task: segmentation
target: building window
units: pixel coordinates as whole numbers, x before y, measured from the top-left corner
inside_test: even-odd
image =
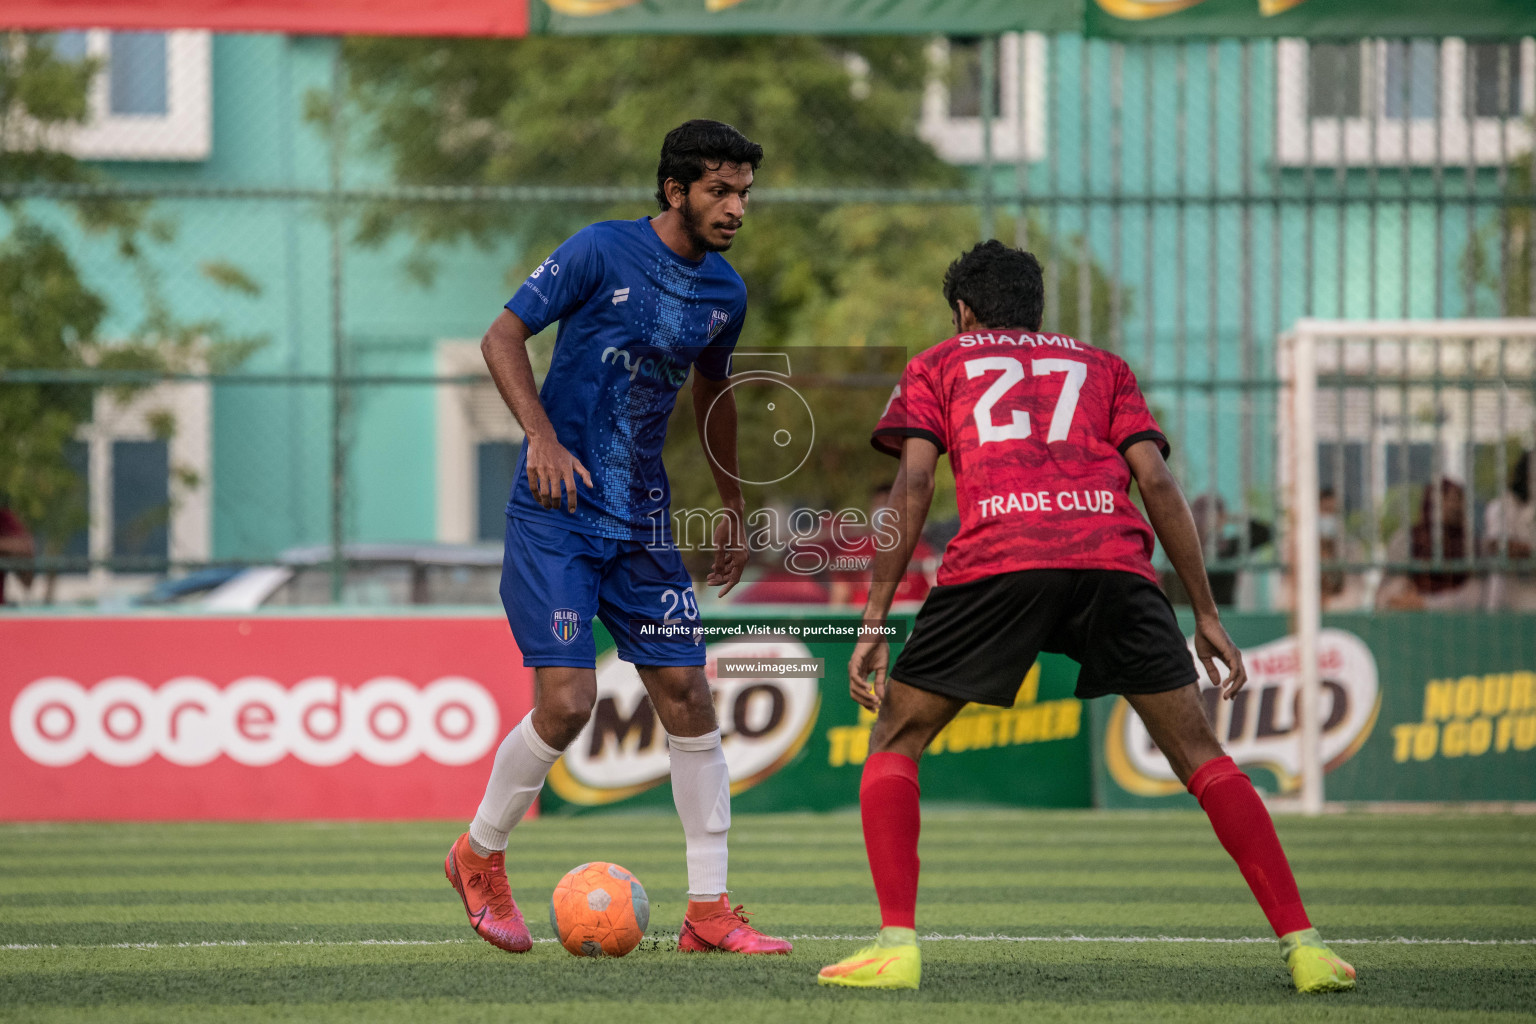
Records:
[[[477,341],[445,340],[438,343],[436,367],[440,377],[476,379],[474,383],[444,384],[437,387],[437,540],[444,543],[461,544],[503,541],[505,534],[505,511],[523,438],[520,427],[505,405],[489,375]]]
[[[1283,165],[1439,165],[1448,167],[1497,164],[1531,149],[1529,117],[1536,109],[1536,44],[1530,39],[1483,43],[1449,40],[1364,40],[1341,43],[1311,43],[1281,39],[1278,49],[1279,158]]]
[[[1363,72],[1359,46],[1355,44],[1313,44],[1309,50],[1307,67],[1308,73],[1308,116],[1313,118],[1363,117],[1362,87]]]
[[[169,557],[170,476],[169,445],[165,440],[116,441],[112,445],[112,558],[134,564],[161,562]]]
[[[84,31],[65,31],[54,34],[53,39],[53,51],[56,57],[66,61],[77,62],[89,56],[88,33]]]
[[[1396,41],[1378,45],[1373,43],[1311,44],[1307,61],[1307,109],[1311,119],[1380,117],[1402,120],[1406,109],[1408,119],[1433,119],[1439,116],[1439,46],[1433,41]]]
[[[998,116],[1003,102],[1002,75],[998,39],[994,37],[959,37],[948,39],[947,96],[947,113],[950,118],[978,118],[982,116],[982,103],[984,50],[991,49],[995,69],[991,109],[994,116]]]
[[[81,426],[65,453],[84,480],[80,493],[86,506],[87,535],[70,539],[64,553],[73,557],[88,556],[111,567],[92,570],[96,588],[108,583],[112,572],[134,574],[163,572],[165,561],[201,563],[209,558],[211,546],[211,393],[206,382],[159,384],[124,398],[102,388],[94,397],[92,421]]]
[[[83,561],[89,558],[90,482],[88,445],[83,440],[69,439],[64,446],[64,456],[77,481],[77,486],[61,518],[67,524],[68,536],[62,540],[62,548],[59,552],[62,557]]]
[[[1391,119],[1432,120],[1439,117],[1438,44],[1432,41],[1388,42],[1383,49],[1384,74],[1382,108],[1385,117]]]
[[[109,112],[113,115],[143,115],[164,116],[169,113],[167,40],[164,32],[113,32],[109,37],[108,52]]]
[[[90,86],[88,121],[61,130],[60,147],[77,157],[90,160],[126,160],[189,161],[204,160],[211,154],[211,34],[205,31],[121,32],[96,29],[58,33],[52,37],[54,54],[68,60],[95,59],[103,67]]]
[[[1410,442],[1405,445],[1399,442],[1386,442],[1383,447],[1383,455],[1385,486],[1387,490],[1403,486],[1418,488],[1430,483],[1434,477],[1434,469],[1436,445],[1431,442]]]
[[[1370,486],[1365,463],[1366,444],[1356,441],[1337,442],[1332,441],[1318,444],[1318,477],[1320,490],[1332,491],[1339,503],[1339,507],[1345,515],[1353,515],[1365,509]]]
[[[982,104],[982,47],[995,47],[995,91],[993,96],[992,157],[999,162],[1042,159],[1045,145],[1045,71],[1047,56],[1045,36],[1037,33],[1012,33],[993,38],[963,37],[936,40],[928,49],[932,73],[925,93],[919,132],[943,157],[953,163],[978,164],[984,155]]]
[[[1492,43],[1470,43],[1466,45],[1466,60],[1471,87],[1467,97],[1467,116],[1481,118],[1510,118],[1520,116],[1522,109],[1529,111],[1535,106],[1528,101],[1522,106],[1521,100],[1522,84],[1532,78],[1530,49],[1518,42],[1496,42]]]
[[[477,540],[483,542],[500,542],[505,538],[506,510],[520,452],[521,445],[508,441],[487,441],[476,444],[477,464]]]

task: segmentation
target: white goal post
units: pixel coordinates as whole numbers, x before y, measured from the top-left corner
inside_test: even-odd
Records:
[[[1276,346],[1282,392],[1278,429],[1280,490],[1287,512],[1286,553],[1292,567],[1295,599],[1292,610],[1299,674],[1300,809],[1311,816],[1322,812],[1325,800],[1321,748],[1322,681],[1317,658],[1322,606],[1319,462],[1322,444],[1351,445],[1368,469],[1360,472],[1369,518],[1374,520],[1390,476],[1386,451],[1406,469],[1413,444],[1425,452],[1437,475],[1458,470],[1469,477],[1464,455],[1480,443],[1504,450],[1510,436],[1529,446],[1536,431],[1536,318],[1358,321],[1299,320]],[[1387,559],[1378,535],[1369,557],[1380,564]],[[1399,471],[1396,482],[1406,495],[1407,473]]]

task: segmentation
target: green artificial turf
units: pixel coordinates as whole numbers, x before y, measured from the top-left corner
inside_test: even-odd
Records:
[[[51,1021],[403,1021],[676,1022],[1123,1021],[1258,1022],[1536,1020],[1536,817],[1484,815],[1342,815],[1277,822],[1315,923],[1361,974],[1354,993],[1304,997],[1294,993],[1261,914],[1201,815],[934,810],[925,816],[918,928],[926,936],[923,988],[915,993],[875,993],[817,988],[816,968],[855,951],[878,920],[855,815],[738,816],[732,835],[732,892],[765,931],[795,938],[792,956],[761,958],[679,954],[674,949],[685,889],[681,828],[666,814],[533,821],[515,832],[509,858],[513,886],[538,941],[530,954],[511,957],[473,937],[440,865],[460,823],[281,825],[64,825],[0,827],[0,1019]],[[563,872],[585,860],[614,860],[640,875],[653,901],[651,934],[641,948],[621,960],[578,960],[549,939],[547,896]]]

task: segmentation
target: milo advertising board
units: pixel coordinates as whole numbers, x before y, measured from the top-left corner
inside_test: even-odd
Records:
[[[737,811],[827,810],[855,806],[874,716],[858,707],[847,694],[846,668],[857,618],[805,620],[801,637],[784,633],[795,624],[774,619],[772,638],[755,639],[742,628],[734,638],[708,644],[706,670],[715,701]],[[1077,668],[1070,661],[1047,657],[1038,665],[1021,667],[1021,689],[1013,708],[968,706],[938,737],[923,762],[923,799],[1032,806],[1085,807],[1091,802],[1087,707],[1071,696]],[[607,809],[672,806],[666,738],[634,667],[618,659],[608,635],[598,630],[597,702],[590,722],[553,769],[540,800],[543,813],[580,813]],[[825,636],[829,627],[845,627],[849,639]],[[911,619],[896,619],[903,637]]]
[[[1323,754],[1326,798],[1331,801],[1525,801],[1536,799],[1536,616],[1513,614],[1394,613],[1326,617],[1319,641]],[[1299,791],[1298,680],[1295,644],[1283,616],[1239,615],[1226,622],[1235,641],[1243,648],[1250,681],[1233,701],[1221,701],[1207,683],[1200,693],[1217,735],[1235,761],[1267,792],[1284,795]],[[1101,701],[1093,714],[1095,804],[1108,807],[1194,806],[1126,701]]]
[[[1393,614],[1326,617],[1320,640],[1322,745],[1329,801],[1536,801],[1536,618],[1527,614]],[[1127,703],[1117,697],[1084,702],[1072,697],[1078,667],[1066,658],[1046,655],[1023,672],[1017,701],[1009,709],[970,705],[939,735],[922,762],[923,800],[1045,807],[1194,807]],[[716,703],[736,808],[742,811],[828,810],[855,806],[873,718],[847,695],[846,668],[852,640],[823,635],[829,627],[855,627],[851,617],[804,619],[804,635],[738,636],[708,645],[706,671]],[[671,806],[666,738],[633,667],[619,660],[607,635],[599,631],[598,696],[593,718],[551,773],[540,802],[545,814]],[[1233,701],[1221,701],[1207,684],[1200,695],[1219,740],[1262,790],[1281,795],[1296,793],[1300,784],[1297,659],[1284,615],[1232,615],[1225,621],[1245,656],[1250,682]],[[911,619],[896,619],[904,635]]]
[[[801,754],[817,725],[822,698],[817,678],[810,676],[756,675],[718,675],[720,662],[753,664],[813,658],[809,646],[795,641],[763,640],[711,644],[707,666],[734,793],[743,793],[772,778]],[[634,667],[610,650],[600,655],[597,670],[597,700],[590,723],[553,769],[546,785],[573,805],[595,807],[627,800],[669,782],[670,764],[666,737]]]

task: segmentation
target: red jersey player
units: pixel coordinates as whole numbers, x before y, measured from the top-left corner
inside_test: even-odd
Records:
[[[949,453],[962,520],[902,653],[887,674],[888,648],[883,641],[860,641],[848,666],[852,697],[877,711],[860,791],[864,836],[883,920],[876,943],[819,972],[822,984],[880,988],[917,988],[922,971],[915,929],[919,825],[918,760],[932,739],[969,701],[1011,707],[1026,670],[1041,650],[1067,654],[1081,664],[1076,696],[1125,695],[1178,776],[1207,813],[1220,841],[1237,863],[1278,937],[1297,989],[1305,992],[1352,988],[1355,970],[1330,951],[1310,923],[1267,810],[1248,779],[1221,749],[1201,711],[1195,666],[1151,565],[1154,530],[1192,598],[1196,616],[1195,650],[1213,683],[1230,699],[1247,680],[1240,653],[1222,626],[1209,588],[1193,517],[1164,461],[1169,448],[1124,360],[1067,336],[1040,333],[1043,298],[1042,270],[1035,256],[993,240],[976,246],[950,266],[943,285],[958,334],[912,359],[873,435],[875,447],[902,459],[891,503],[899,544],[877,553],[865,621],[882,621],[928,512],[938,455]],[[1128,498],[1133,478],[1139,488],[1151,525]]]

